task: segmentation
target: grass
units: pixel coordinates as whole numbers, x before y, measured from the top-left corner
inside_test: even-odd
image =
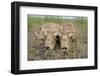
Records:
[[[88,20],[87,17],[76,17],[70,18],[58,16],[40,16],[32,15],[28,15],[28,59],[29,61],[34,60],[47,60],[62,59],[74,59],[83,58],[87,58],[88,52],[87,48],[88,46],[87,47],[88,42],[87,40],[88,34],[87,36],[88,29],[87,31],[88,27],[87,26],[88,22],[87,24]],[[34,37],[33,32],[35,32],[39,31],[41,25],[47,23],[51,23],[49,22],[57,23],[61,25],[62,24],[66,22],[68,22],[73,23],[78,30],[78,35],[76,36],[78,36],[76,41],[74,43],[70,42],[70,49],[68,50],[54,49],[56,50],[44,50],[42,45],[39,44],[39,40]]]

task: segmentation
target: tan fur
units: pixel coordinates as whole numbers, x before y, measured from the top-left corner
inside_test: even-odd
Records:
[[[61,39],[61,49],[66,49],[64,48],[69,49],[69,41],[68,36],[64,35],[63,35]]]
[[[76,34],[76,30],[75,26],[71,23],[65,23],[61,26],[63,26],[64,33],[67,34],[70,39],[75,39]]]
[[[68,49],[69,47],[70,39],[74,40],[73,39],[75,38],[76,30],[73,24],[69,23],[65,23],[61,25],[54,23],[46,23],[48,24],[41,25],[41,28],[39,34],[36,33],[39,38],[40,40],[41,38],[42,43],[44,40],[44,47],[47,48],[54,49],[56,42],[57,38],[55,37],[58,36],[60,37],[60,44],[61,42],[60,48],[64,49],[64,48]]]
[[[61,38],[62,33],[61,35],[61,31],[63,30],[63,27],[58,24],[54,23],[47,23],[49,24],[42,25],[41,28],[41,33],[40,31],[41,35],[41,37],[42,35],[45,40],[45,44],[44,47],[50,47],[48,48],[53,49],[56,43],[56,37],[58,34]]]

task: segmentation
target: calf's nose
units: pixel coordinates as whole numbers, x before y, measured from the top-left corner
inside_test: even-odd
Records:
[[[57,35],[56,38],[59,38],[59,35]]]
[[[65,47],[60,48],[63,49],[67,50],[69,48]]]
[[[46,49],[49,49],[49,47],[47,46],[43,47]]]

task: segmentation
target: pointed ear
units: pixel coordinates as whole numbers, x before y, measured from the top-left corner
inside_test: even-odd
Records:
[[[34,36],[37,41],[37,39],[44,40],[44,36],[45,35],[41,34],[41,32],[34,32]]]
[[[47,30],[44,28],[42,28],[40,33],[42,34],[40,35],[46,35],[47,34]]]
[[[40,33],[38,32],[33,32],[33,34],[35,38],[35,39],[39,39]]]
[[[35,37],[36,36],[39,36],[41,34],[38,32],[34,32]]]

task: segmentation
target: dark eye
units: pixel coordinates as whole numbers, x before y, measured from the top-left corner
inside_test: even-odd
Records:
[[[46,33],[49,33],[49,31],[46,31]]]
[[[71,39],[73,39],[73,36],[70,36]]]

